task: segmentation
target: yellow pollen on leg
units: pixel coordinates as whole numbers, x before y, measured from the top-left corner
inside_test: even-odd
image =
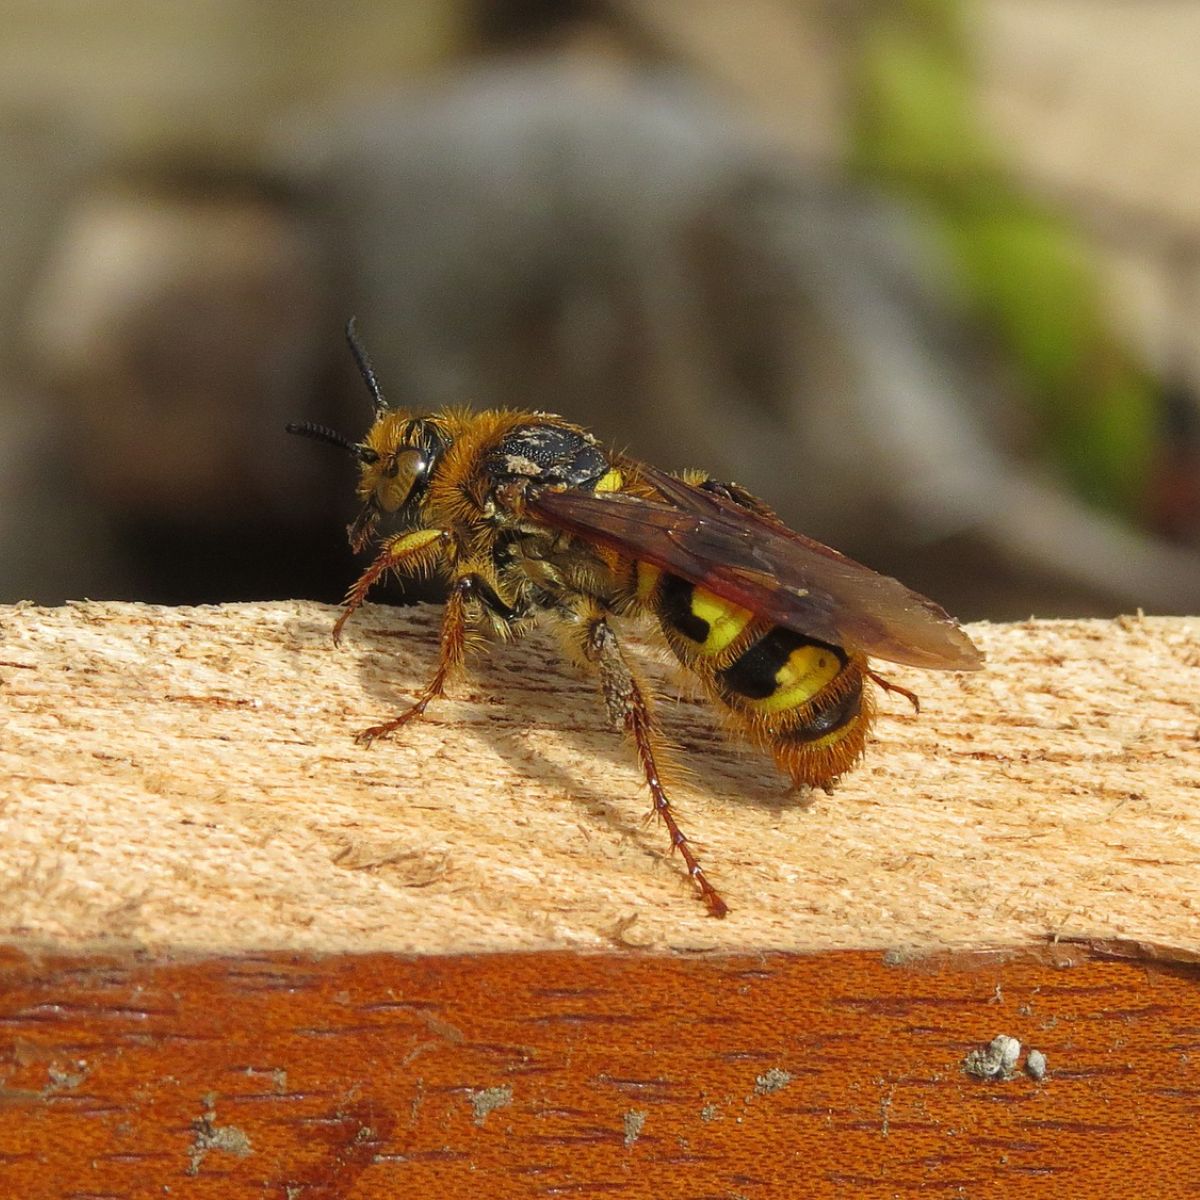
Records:
[[[443,531],[438,529],[420,529],[397,535],[389,542],[389,550],[393,556],[411,553],[429,545],[443,536]]]
[[[595,493],[616,492],[620,490],[624,483],[623,474],[617,468],[612,468],[598,480],[593,489]]]

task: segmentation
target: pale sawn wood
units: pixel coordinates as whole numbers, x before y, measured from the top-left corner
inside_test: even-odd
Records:
[[[494,649],[398,740],[360,749],[351,735],[404,705],[433,667],[439,610],[369,607],[352,623],[340,651],[329,643],[334,608],[292,602],[174,609],[119,602],[0,608],[0,940],[65,949],[127,944],[174,950],[286,949],[441,953],[542,948],[767,949],[926,948],[1020,942],[1055,934],[1129,937],[1200,950],[1200,619],[1137,618],[970,627],[990,661],[975,675],[887,669],[885,674],[922,695],[919,717],[900,697],[885,698],[867,759],[834,793],[798,802],[764,759],[726,745],[711,711],[691,698],[660,703],[665,729],[680,748],[674,790],[684,829],[703,846],[703,862],[733,910],[724,922],[709,919],[653,822],[629,751],[609,728],[595,687],[564,662],[551,635]],[[630,634],[650,680],[671,696],[670,673]]]

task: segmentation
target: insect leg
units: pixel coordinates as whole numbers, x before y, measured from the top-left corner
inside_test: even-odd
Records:
[[[474,578],[466,575],[452,586],[446,599],[440,638],[438,665],[433,676],[412,705],[398,716],[382,724],[367,729],[356,735],[356,741],[368,745],[378,738],[388,735],[423,713],[430,701],[443,695],[446,682],[462,665],[465,657],[467,627],[466,599],[474,590]]]
[[[868,669],[865,674],[888,693],[896,693],[905,697],[913,706],[915,712],[920,713],[920,701],[918,696],[910,690],[893,683],[882,677],[872,670]]]
[[[370,589],[390,570],[404,570],[409,574],[417,574],[432,567],[444,551],[450,535],[443,530],[422,529],[407,532],[388,539],[380,553],[349,590],[343,602],[343,611],[334,626],[333,641],[338,645],[343,628],[350,617],[365,600]]]
[[[622,653],[614,632],[602,616],[593,616],[584,627],[582,649],[584,658],[597,668],[608,712],[616,725],[622,725],[633,741],[643,773],[653,799],[654,809],[666,825],[673,847],[679,850],[690,875],[695,882],[712,915],[723,918],[727,911],[726,904],[708,880],[686,837],[680,829],[662,783],[655,760],[654,745],[658,735],[645,695]]]

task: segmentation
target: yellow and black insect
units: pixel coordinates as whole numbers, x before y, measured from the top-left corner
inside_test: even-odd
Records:
[[[727,912],[676,821],[655,760],[660,739],[645,686],[625,657],[610,618],[646,616],[738,735],[769,753],[798,786],[828,786],[861,757],[874,711],[871,682],[916,698],[872,672],[868,658],[939,669],[976,669],[983,656],[943,609],[897,582],[787,528],[766,505],[744,490],[692,471],[677,477],[603,448],[587,431],[548,413],[450,409],[422,416],[387,406],[351,321],[346,336],[373,398],[375,420],[362,443],[309,423],[289,425],[288,430],[338,446],[359,460],[361,512],[348,531],[355,551],[374,543],[377,555],[347,594],[333,639],[383,576],[442,573],[449,583],[436,670],[412,707],[358,736],[365,742],[390,734],[424,711],[464,662],[469,629],[500,639],[519,637],[541,619],[556,622],[578,662],[596,673],[610,717],[631,736],[653,804],[713,915]],[[394,519],[396,531],[377,536],[381,518]]]

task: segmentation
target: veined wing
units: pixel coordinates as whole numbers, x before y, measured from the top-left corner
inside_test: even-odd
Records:
[[[729,601],[796,632],[881,659],[928,668],[969,670],[982,666],[982,654],[952,618],[931,600],[764,515],[724,497],[640,464],[637,472],[663,496],[663,502],[619,493],[595,494],[573,489],[535,491],[527,499],[527,511],[551,525],[677,575]]]

